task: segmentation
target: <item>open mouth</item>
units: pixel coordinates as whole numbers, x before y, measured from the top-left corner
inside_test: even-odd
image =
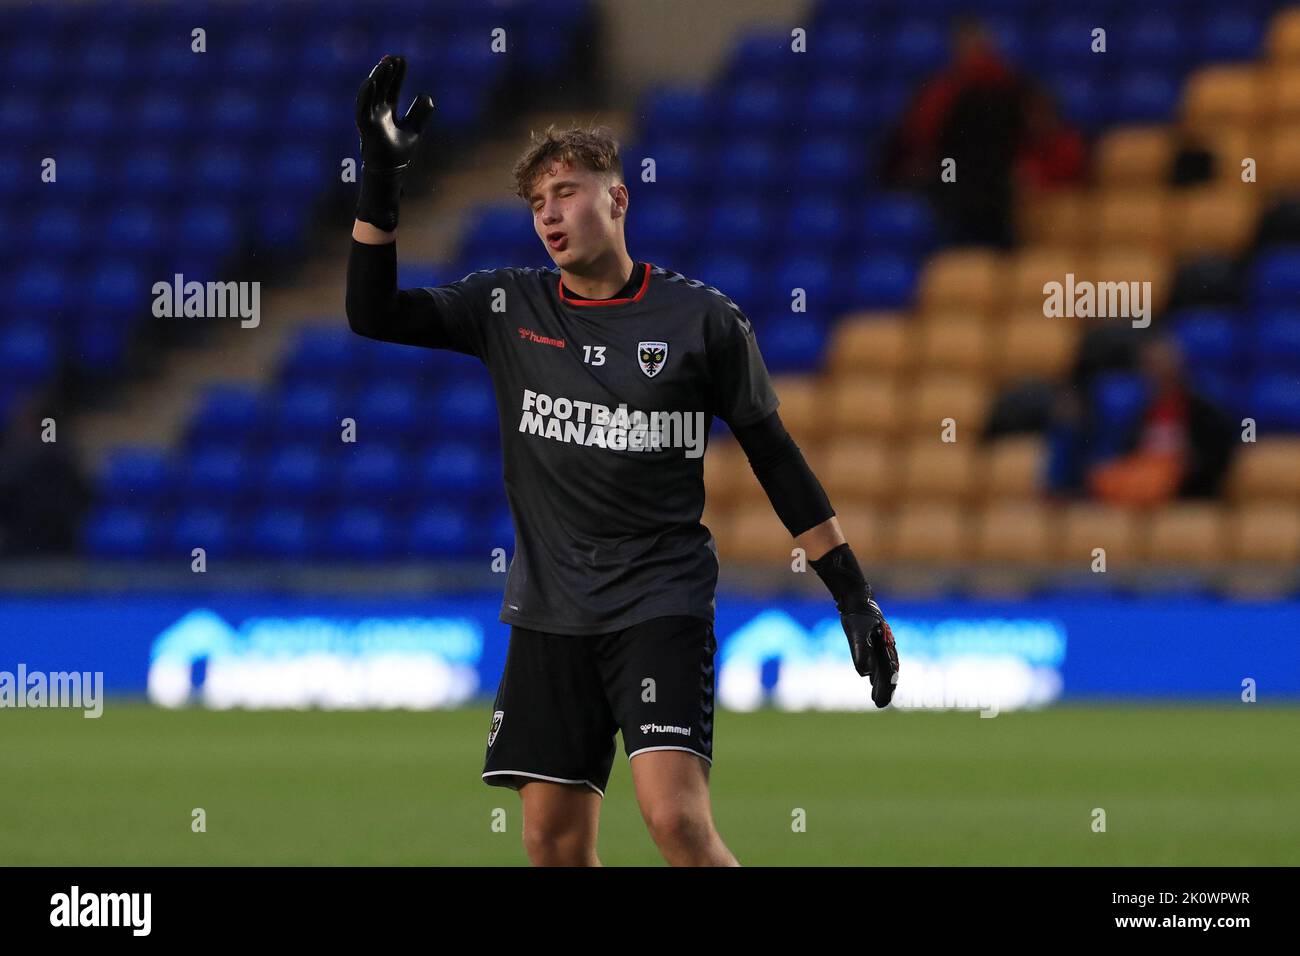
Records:
[[[567,245],[567,234],[559,231],[554,231],[546,234],[546,242],[551,249],[558,251],[563,250]]]

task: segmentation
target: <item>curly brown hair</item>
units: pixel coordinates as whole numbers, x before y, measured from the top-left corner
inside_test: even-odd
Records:
[[[529,193],[537,179],[557,162],[568,162],[583,166],[594,172],[611,176],[613,181],[623,182],[623,170],[618,143],[609,129],[603,126],[575,127],[562,130],[551,124],[542,133],[532,132],[529,145],[514,166],[513,173],[516,194],[527,202]]]

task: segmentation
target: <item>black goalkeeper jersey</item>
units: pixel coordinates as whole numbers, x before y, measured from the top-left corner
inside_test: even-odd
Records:
[[[735,303],[717,289],[659,267],[638,263],[626,293],[611,299],[584,299],[562,288],[559,269],[507,268],[480,271],[443,286],[399,291],[402,326],[390,340],[457,351],[480,358],[491,374],[499,413],[506,492],[517,536],[500,615],[501,622],[554,633],[587,634],[611,632],[660,615],[691,615],[713,621],[718,566],[713,536],[700,521],[704,504],[703,457],[713,416],[740,427],[770,416],[779,404],[749,321]]]

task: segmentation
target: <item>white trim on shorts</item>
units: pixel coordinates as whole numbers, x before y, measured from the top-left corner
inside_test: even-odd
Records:
[[[683,751],[695,754],[705,760],[711,765],[713,759],[691,748],[679,746],[652,746],[639,749],[628,755],[629,763],[632,757],[642,753],[654,751]]]
[[[559,778],[528,772],[509,770],[485,771],[481,776],[485,778],[496,775],[508,775],[526,777],[554,783],[571,784],[584,784],[592,789],[603,798],[604,792],[591,781],[583,779],[571,779]]]

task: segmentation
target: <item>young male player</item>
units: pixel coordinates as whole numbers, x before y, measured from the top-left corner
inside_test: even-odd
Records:
[[[714,599],[718,567],[713,537],[703,524],[702,446],[714,414],[730,424],[777,513],[835,598],[858,674],[870,677],[875,705],[888,705],[899,673],[894,640],[823,491],[779,419],[778,402],[749,322],[735,303],[713,287],[630,257],[623,238],[629,200],[615,141],[602,129],[549,130],[532,142],[514,169],[518,193],[531,207],[535,230],[558,268],[485,269],[440,287],[397,290],[395,238],[402,179],[434,104],[422,94],[399,121],[396,109],[406,61],[386,55],[362,86],[356,103],[364,169],[348,269],[347,316],[354,332],[383,341],[452,350],[479,357],[491,375],[500,416],[505,485],[517,536],[499,619],[512,629],[488,738],[483,780],[518,790],[523,804],[525,848],[534,865],[599,865],[596,848],[600,804],[621,730],[642,815],[661,854],[672,865],[737,865],[713,825],[708,788],[714,716]]]

